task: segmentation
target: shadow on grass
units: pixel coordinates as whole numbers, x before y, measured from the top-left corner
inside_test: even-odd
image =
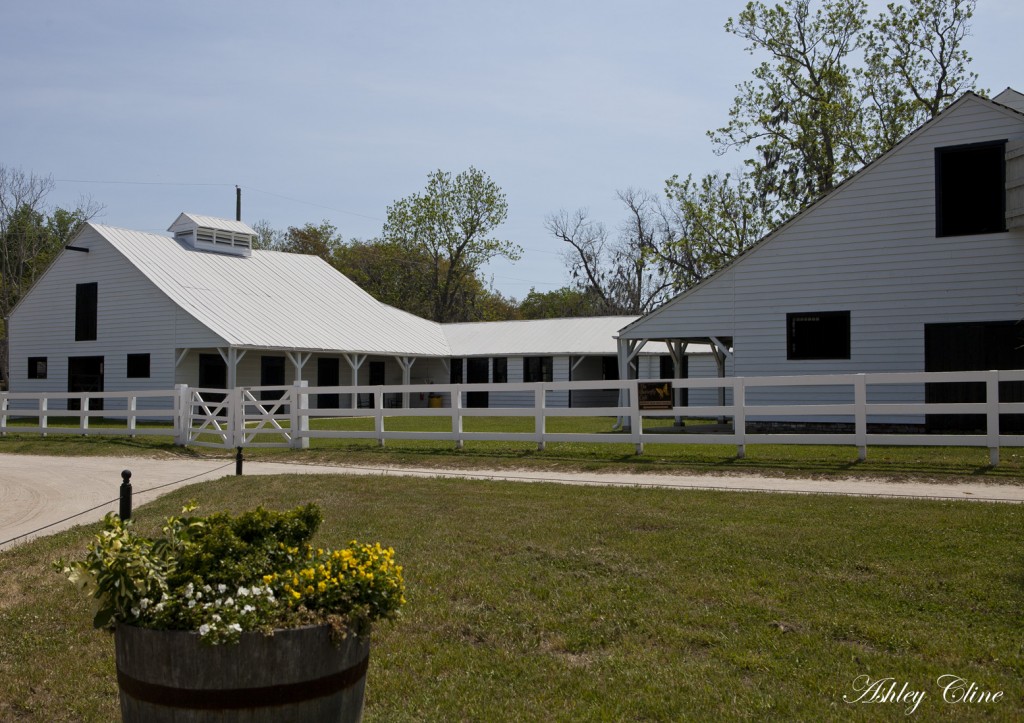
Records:
[[[568,471],[703,474],[743,473],[782,476],[879,476],[894,479],[971,479],[1003,483],[1024,481],[1024,461],[1022,455],[1005,450],[1000,466],[988,466],[985,448],[913,448],[871,447],[866,461],[857,460],[854,448],[798,445],[748,445],[743,459],[735,455],[735,447],[724,445],[674,445],[647,443],[644,454],[636,455],[631,443],[608,445],[577,443],[551,443],[542,451],[527,443],[468,442],[462,451],[448,443],[394,441],[381,448],[372,441],[316,441],[308,450],[250,448],[245,451],[245,459],[324,464],[444,467],[462,469],[506,469],[510,468],[557,469]],[[54,434],[47,437],[13,434],[0,439],[0,453],[60,455],[166,456],[187,459],[224,459],[234,456],[234,449],[176,447],[169,438],[105,436],[94,437]]]

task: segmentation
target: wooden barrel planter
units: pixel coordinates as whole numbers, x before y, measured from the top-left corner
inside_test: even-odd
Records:
[[[252,723],[287,721],[361,721],[366,673],[369,657],[369,637],[351,635],[335,646],[326,625],[276,631],[272,636],[249,632],[236,644],[211,645],[201,642],[197,632],[159,631],[119,625],[115,634],[116,659],[122,716],[124,723],[187,723],[241,721]]]

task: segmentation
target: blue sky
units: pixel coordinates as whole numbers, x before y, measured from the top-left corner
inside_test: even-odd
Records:
[[[613,229],[623,217],[614,192],[630,186],[659,192],[669,175],[736,169],[742,156],[716,157],[704,131],[724,124],[736,84],[748,78],[756,62],[722,26],[745,2],[604,2],[498,2],[451,0],[429,2],[240,2],[230,1],[144,3],[115,0],[3,0],[0,30],[0,164],[53,176],[57,186],[49,201],[71,206],[83,195],[105,205],[101,223],[163,232],[181,210],[233,218],[236,183],[243,188],[243,220],[266,220],[279,228],[327,219],[348,239],[378,236],[389,204],[424,187],[428,173],[438,168],[458,172],[472,165],[487,172],[507,193],[510,217],[497,234],[523,246],[524,258],[517,263],[497,262],[486,270],[499,291],[521,299],[533,286],[544,292],[564,285],[568,278],[556,244],[543,228],[547,215],[584,206]],[[982,87],[997,92],[1010,85],[1024,91],[1018,30],[1024,26],[1024,4],[1017,0],[980,0],[968,43]]]

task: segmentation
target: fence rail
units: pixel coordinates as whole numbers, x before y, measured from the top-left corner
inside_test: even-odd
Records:
[[[389,440],[451,441],[458,447],[473,441],[510,441],[544,445],[557,442],[632,443],[640,454],[646,444],[733,444],[742,458],[748,444],[852,445],[864,460],[869,446],[972,446],[989,448],[991,464],[998,464],[1000,447],[1024,447],[1024,434],[1000,433],[1001,415],[1024,415],[1024,402],[999,399],[1001,386],[1012,382],[1017,392],[1024,386],[1024,370],[966,372],[837,374],[828,375],[492,384],[309,387],[305,381],[290,386],[208,389],[177,385],[173,390],[89,393],[0,392],[0,435],[11,433],[173,436],[176,444],[221,448],[250,447],[308,447],[310,439],[372,439],[382,446]],[[895,418],[923,420],[931,414],[983,416],[985,429],[973,434],[942,434],[869,432],[869,423]],[[674,390],[719,390],[719,403],[649,409],[643,407],[637,384],[669,385]],[[616,418],[615,434],[548,432],[549,418],[606,416]],[[925,403],[925,384],[979,384],[984,402]],[[570,391],[618,390],[620,405],[595,407],[549,406],[549,398],[565,399]],[[657,417],[719,420],[710,433],[668,433],[645,427],[645,420]],[[533,431],[465,431],[466,417],[513,417],[533,419]],[[844,422],[848,431],[765,432],[762,423],[780,420]],[[438,417],[450,419],[450,431],[407,431],[388,427],[389,420],[406,417]],[[467,405],[473,392],[501,393],[506,406],[512,392],[524,401],[517,406],[479,407]],[[373,430],[329,429],[325,419],[372,418]],[[432,406],[389,406],[394,400],[436,399]],[[769,403],[750,403],[749,398],[773,394]],[[337,400],[334,407],[319,406],[326,400]],[[909,399],[893,401],[894,391]],[[819,401],[837,396],[850,401]],[[102,417],[102,425],[89,422]]]

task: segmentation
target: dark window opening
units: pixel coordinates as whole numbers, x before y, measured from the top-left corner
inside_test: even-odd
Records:
[[[536,382],[551,382],[553,379],[553,361],[551,356],[544,356],[542,357],[524,357],[524,366],[523,381],[527,383]]]
[[[76,341],[90,341],[97,340],[98,282],[76,284],[75,340]]]
[[[1005,211],[1005,141],[990,142],[935,149],[936,209],[936,237],[1002,232],[1006,230]]]
[[[672,379],[676,378],[675,371],[675,366],[671,355],[662,355],[660,358],[660,378],[665,379]],[[676,390],[677,397],[676,406],[688,406],[688,395],[689,389],[685,388]],[[684,355],[682,360],[679,378],[683,379],[688,378],[688,358]]]
[[[280,356],[261,356],[261,386],[281,386],[285,385],[286,359]]]
[[[449,382],[453,384],[461,384],[463,380],[463,359],[459,358],[450,360],[450,375]]]
[[[846,311],[787,313],[787,360],[841,360],[850,358],[850,312]]]
[[[381,361],[371,361],[369,364],[369,384],[373,386],[381,386],[385,385],[385,362]]]
[[[485,357],[471,357],[466,360],[467,383],[471,384],[488,382],[489,364],[489,359]],[[466,392],[466,406],[472,408],[487,408],[489,404],[489,393],[485,391]]]
[[[925,324],[925,372],[1004,370],[1024,368],[1024,323],[1013,321],[942,323]],[[925,403],[979,403],[985,400],[986,388],[983,382],[930,382],[925,385]],[[987,428],[985,415],[959,414],[929,414],[926,418],[926,428],[932,432],[982,432]],[[999,382],[1000,402],[1024,402],[1024,382]],[[1000,434],[1019,434],[1024,432],[1024,414],[1001,414],[999,418]]]
[[[602,359],[602,380],[619,380],[618,357],[616,356],[604,356]]]
[[[489,381],[488,376],[489,369],[488,358],[484,357],[474,357],[466,359],[467,369],[467,383],[486,383]]]
[[[317,386],[340,386],[340,360],[336,358],[324,357],[319,357],[317,361]],[[340,394],[318,394],[317,399],[317,408],[328,408],[332,409],[340,408]]]
[[[104,357],[69,357],[68,362],[68,377],[67,392],[81,392],[100,393],[104,391]],[[102,410],[104,402],[103,398],[89,398],[88,410]],[[67,409],[72,410],[81,410],[81,398],[68,399]]]
[[[126,376],[129,378],[150,378],[150,354],[145,353],[143,354],[127,354],[127,369]]]
[[[508,361],[506,357],[496,357],[492,359],[492,379],[493,383],[508,383],[508,378],[507,363]]]
[[[199,354],[198,365],[198,387],[203,388],[226,389],[227,385],[227,365],[223,358],[218,354]]]
[[[227,389],[227,364],[219,354],[199,354],[198,361],[198,386],[202,389]],[[221,403],[225,398],[225,393],[203,392],[202,397],[204,401],[216,404]],[[226,416],[226,409],[217,410],[217,416]]]
[[[386,381],[386,371],[385,362],[381,361],[369,361],[368,384],[372,386],[384,386]],[[370,393],[358,394],[357,401],[357,406],[361,408],[374,408],[374,394]],[[385,403],[388,401],[385,396]]]
[[[48,366],[47,357],[28,357],[28,370],[27,379],[47,379]]]
[[[284,386],[286,375],[286,358],[282,356],[261,356],[261,377],[260,386]],[[275,390],[261,392],[263,399],[281,399],[284,395],[284,390]]]

